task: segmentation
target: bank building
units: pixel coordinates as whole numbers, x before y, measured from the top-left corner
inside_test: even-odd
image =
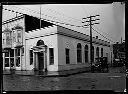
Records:
[[[41,25],[42,25],[40,29],[40,20],[34,17],[26,15],[22,15],[17,17],[16,17],[6,21],[2,24],[2,44],[3,70],[8,70],[12,69],[19,70],[33,70],[54,71],[60,71],[67,70],[84,68],[85,70],[89,70],[90,66],[90,36],[67,28],[48,22],[42,20]],[[92,49],[92,61],[95,62],[95,58],[105,56],[103,57],[107,57],[109,65],[110,64],[112,63],[112,49],[109,42],[102,40],[97,37],[93,37],[92,40],[93,44]]]

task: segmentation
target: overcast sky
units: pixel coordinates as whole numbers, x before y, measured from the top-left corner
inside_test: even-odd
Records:
[[[121,5],[121,3],[114,3],[112,4],[66,4],[68,5],[64,4],[42,4],[41,6],[42,14],[46,14],[52,17],[50,17],[50,19],[62,22],[69,23],[75,25],[85,25],[81,23],[83,17],[87,17],[91,15],[100,15],[99,17],[95,17],[101,19],[98,21],[96,21],[100,23],[101,24],[93,25],[92,27],[103,35],[112,40],[116,42],[118,41],[120,42],[122,36],[123,41],[125,38],[125,5]],[[39,11],[40,9],[40,5],[19,5],[16,7],[27,8],[32,10]],[[80,32],[84,33],[88,35],[90,34],[89,32],[89,28],[84,29],[82,28],[68,26],[64,25],[64,26]],[[3,13],[3,20],[9,19],[9,17],[12,17],[7,13]],[[107,39],[105,39],[94,31],[93,32],[92,30],[94,38],[97,34],[99,37],[100,38],[105,40]],[[15,13],[13,16],[14,17]]]

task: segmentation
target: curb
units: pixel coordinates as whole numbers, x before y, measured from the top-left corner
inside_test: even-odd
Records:
[[[13,74],[9,73],[3,73],[3,75],[13,75],[26,76],[33,76],[46,77],[66,77],[72,75],[83,73],[89,73],[89,71],[79,71],[81,72],[68,73],[55,75],[44,75],[32,74],[21,74],[11,73]]]

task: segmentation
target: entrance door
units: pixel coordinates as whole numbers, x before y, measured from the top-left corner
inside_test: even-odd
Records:
[[[44,68],[44,53],[39,52],[38,55],[39,68],[39,70],[43,70]]]

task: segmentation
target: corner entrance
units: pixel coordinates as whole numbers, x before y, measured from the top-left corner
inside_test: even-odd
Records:
[[[37,45],[32,48],[34,53],[33,52],[34,58],[33,57],[34,65],[35,70],[39,70],[43,71],[47,70],[47,65],[46,58],[47,50],[46,52],[47,48],[48,47],[44,44],[43,40],[39,40],[37,43]]]
[[[43,70],[44,68],[44,53],[42,52],[38,52],[38,61],[39,67],[38,65],[39,70]]]

